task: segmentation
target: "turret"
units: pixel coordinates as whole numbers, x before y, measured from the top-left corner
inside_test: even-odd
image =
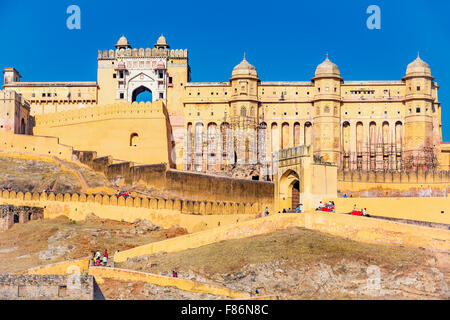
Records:
[[[130,44],[129,44],[127,39],[123,34],[121,38],[120,38],[115,46],[118,49],[127,49],[132,48]]]
[[[15,82],[20,82],[21,75],[20,74],[15,68],[11,67],[7,67],[3,70],[4,76],[4,84],[9,84]]]
[[[341,81],[340,72],[336,64],[330,61],[327,54],[326,59],[316,68],[315,75],[312,79],[315,89],[313,104],[314,109],[313,116],[314,121],[313,138],[313,150],[314,156],[321,157],[323,161],[335,163],[339,165],[340,156],[340,120],[341,98]]]
[[[162,34],[158,39],[156,44],[154,46],[155,48],[160,49],[167,49],[171,47],[167,44],[165,37]]]
[[[230,115],[229,120],[234,133],[234,147],[238,163],[244,163],[255,162],[257,157],[255,129],[258,123],[258,85],[259,79],[257,73],[256,68],[247,61],[244,53],[243,59],[239,64],[235,66],[232,72],[231,82],[232,92],[230,100]]]
[[[433,79],[429,65],[421,59],[419,54],[416,59],[407,66],[406,74],[403,79],[405,82],[405,128],[404,151],[404,165],[406,170],[426,169],[431,164],[433,156],[433,123],[432,116],[433,98],[432,93]]]

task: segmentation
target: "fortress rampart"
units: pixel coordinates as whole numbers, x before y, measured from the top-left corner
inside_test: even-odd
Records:
[[[37,115],[34,134],[38,135],[58,137],[60,142],[69,145],[78,150],[95,150],[99,156],[106,156],[110,155],[115,158],[140,163],[152,164],[157,163],[171,163],[171,137],[168,116],[163,101],[159,100],[152,103],[126,102],[47,114]]]
[[[81,193],[81,194],[60,193],[56,195],[52,193],[48,194],[44,192],[27,193],[11,191],[3,191],[0,196],[4,199],[9,199],[23,201],[45,201],[68,202],[93,203],[105,205],[140,208],[157,209],[164,209],[179,213],[198,215],[227,214],[258,214],[258,208],[257,203],[243,203],[223,202],[201,201],[140,197],[121,197],[97,194],[98,195]]]
[[[73,147],[59,143],[59,139],[55,137],[41,136],[36,136],[17,134],[13,134],[12,132],[4,131],[0,131],[0,150],[7,152],[29,153],[50,156],[55,156],[63,160],[71,161],[72,159]]]
[[[18,206],[35,206],[44,208],[44,219],[50,219],[63,215],[73,220],[78,221],[84,220],[88,214],[93,213],[102,219],[108,219],[133,223],[136,219],[147,220],[166,229],[176,225],[186,228],[188,232],[194,232],[250,219],[254,219],[258,212],[256,203],[246,203],[214,202],[156,198],[138,197],[128,197],[128,198],[97,194],[54,194],[22,192],[4,191],[0,194],[0,203]]]
[[[165,115],[164,105],[162,101],[158,101],[154,102],[132,102],[134,103],[124,102],[107,105],[82,108],[76,110],[72,110],[36,115],[36,127],[47,127],[69,125],[86,122],[104,120],[130,118],[138,119],[145,118],[159,118]]]
[[[154,188],[163,191],[169,192],[176,197],[184,199],[188,198],[197,201],[229,202],[248,203],[253,203],[256,205],[258,212],[262,212],[267,206],[271,211],[273,207],[274,186],[272,182],[257,181],[224,177],[220,177],[206,174],[190,172],[185,172],[168,168],[167,164],[141,165],[135,165],[131,162],[114,163],[112,157],[101,157],[97,158],[95,152],[91,152],[75,151],[75,154],[81,162],[106,175],[108,179],[115,179],[122,177],[126,185],[142,184],[150,188]]]
[[[338,192],[340,196],[355,197],[446,197],[448,193],[450,185],[450,171],[436,171],[424,172],[420,171],[398,172],[372,172],[344,171],[340,170],[338,173]]]

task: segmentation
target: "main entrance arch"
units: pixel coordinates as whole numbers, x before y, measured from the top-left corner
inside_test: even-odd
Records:
[[[300,192],[300,179],[299,174],[295,171],[291,169],[287,169],[283,174],[279,180],[279,192],[281,208],[279,209],[294,210],[301,201]]]
[[[143,101],[145,100],[145,102],[147,101],[152,102],[153,98],[152,97],[152,91],[148,88],[145,86],[142,85],[137,88],[133,90],[132,95],[132,102],[134,102],[138,100],[138,96],[143,96],[145,99]]]
[[[273,171],[275,210],[276,212],[291,208],[293,211],[297,205],[302,202],[304,210],[311,210],[318,206],[320,201],[328,199],[333,199],[337,197],[337,168],[336,164],[323,163],[314,161],[311,146],[301,146],[297,147],[279,150],[273,154]]]

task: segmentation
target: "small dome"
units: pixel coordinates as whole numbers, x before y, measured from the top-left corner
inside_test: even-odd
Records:
[[[315,77],[324,76],[335,76],[340,77],[340,72],[336,64],[335,64],[328,59],[328,54],[327,52],[326,58],[322,63],[317,66],[315,73]]]
[[[117,48],[131,48],[131,47],[128,42],[127,38],[123,35],[122,34],[121,38],[120,38],[115,46]]]
[[[158,39],[156,44],[154,46],[157,48],[169,48],[169,46],[166,41],[166,39],[161,33],[161,35]]]
[[[165,37],[162,35],[158,38],[157,43],[158,44],[167,44]]]
[[[418,54],[417,58],[407,66],[406,75],[424,75],[431,76],[431,70],[428,64],[422,60]]]
[[[237,65],[233,68],[232,75],[233,77],[239,75],[249,75],[257,77],[257,73],[256,68],[247,61],[244,52],[244,56],[242,61]]]

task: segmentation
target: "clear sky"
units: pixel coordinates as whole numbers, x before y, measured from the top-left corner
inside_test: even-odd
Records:
[[[440,86],[439,99],[442,104],[443,139],[450,141],[450,113],[446,110],[450,102],[450,0],[416,0],[294,1],[275,0],[269,1],[213,1],[176,0],[166,1],[66,0],[50,1],[46,0],[34,1],[0,0],[0,27],[1,33],[0,68],[11,66],[17,68],[23,77],[22,81],[96,81],[98,49],[114,49],[114,45],[123,33],[133,47],[152,47],[160,34],[164,34],[171,48],[188,48],[193,81],[227,81],[231,75],[232,68],[241,61],[244,50],[247,55],[247,60],[256,67],[261,81],[307,81],[313,76],[315,68],[325,57],[325,53],[329,52],[330,59],[339,66],[343,80],[400,80],[404,75],[407,64],[415,59],[419,50],[421,58],[429,64],[433,75]],[[81,30],[69,30],[66,25],[68,5],[77,4],[81,10]],[[369,5],[378,5],[381,10],[381,30],[369,30],[365,24],[369,15],[365,12]]]

